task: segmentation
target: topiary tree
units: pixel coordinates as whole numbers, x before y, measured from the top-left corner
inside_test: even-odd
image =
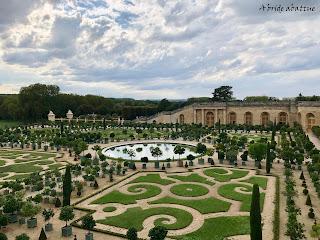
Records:
[[[33,218],[40,212],[41,208],[39,205],[35,205],[30,202],[25,202],[27,203],[24,203],[21,209],[21,212],[24,217],[29,217],[31,219]]]
[[[268,141],[267,146],[266,161],[266,173],[269,174],[270,174],[271,168],[271,164],[270,149],[270,145]]]
[[[72,220],[74,217],[75,216],[73,211],[73,207],[69,206],[66,206],[62,207],[60,212],[59,219],[60,220],[67,222],[66,223],[65,227],[66,226],[68,226],[68,221]]]
[[[130,240],[135,240],[139,239],[137,237],[137,230],[135,228],[131,227],[132,228],[129,228],[126,234],[127,239]]]
[[[253,187],[251,203],[250,216],[250,236],[251,240],[262,240],[262,233],[261,218],[260,201],[260,197],[259,186],[256,184],[254,184]]]
[[[70,201],[72,189],[71,171],[69,164],[66,168],[65,174],[63,182],[63,206],[68,206],[70,205]]]
[[[303,171],[302,171],[299,178],[301,179],[299,180],[305,180],[304,173]]]
[[[150,240],[164,240],[167,235],[167,231],[168,232],[164,227],[160,226],[157,226],[151,229],[150,230],[148,234],[148,235],[150,238]]]
[[[185,152],[185,148],[183,146],[179,145],[178,145],[174,147],[174,153],[179,155],[179,161],[180,159],[180,155],[184,154]]]
[[[311,199],[309,193],[307,196],[306,205],[311,206],[312,206],[312,204]]]
[[[42,228],[38,239],[41,240],[47,240],[47,237],[45,232],[43,228]]]
[[[3,212],[6,213],[11,213],[11,214],[15,212],[19,209],[19,204],[17,200],[14,196],[10,195],[8,195],[5,200],[4,203],[3,208]]]
[[[203,143],[198,143],[196,146],[196,153],[203,154],[207,151],[206,145],[202,144]]]
[[[30,238],[27,234],[23,233],[24,234],[21,234],[15,237],[15,240],[30,240]]]
[[[96,179],[93,185],[94,188],[97,189],[99,188],[99,186],[97,181]]]
[[[83,228],[88,230],[89,234],[91,230],[94,230],[92,229],[96,226],[96,222],[93,218],[92,215],[86,215],[82,220],[82,226]]]
[[[44,218],[45,222],[47,222],[55,215],[52,209],[44,209],[42,213],[42,214]]]
[[[61,200],[58,198],[56,198],[55,205],[55,207],[60,208],[61,206]]]
[[[255,161],[260,163],[262,159],[264,159],[266,155],[266,153],[267,145],[264,143],[258,143],[260,142],[256,143],[250,144],[249,149],[249,153],[252,158],[256,160]]]
[[[309,209],[308,217],[312,219],[314,219],[315,218],[314,209],[312,208]]]
[[[159,157],[162,156],[163,153],[162,152],[160,148],[158,147],[151,147],[150,150],[152,156],[157,158],[157,161]]]

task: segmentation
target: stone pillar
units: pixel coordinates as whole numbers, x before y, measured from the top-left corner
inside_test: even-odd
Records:
[[[205,115],[204,117],[205,113],[204,109],[202,109],[202,124],[204,127],[205,123]]]

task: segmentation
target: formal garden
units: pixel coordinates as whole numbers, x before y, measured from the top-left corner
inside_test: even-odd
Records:
[[[8,180],[22,179],[28,177],[31,173],[36,172],[41,172],[47,170],[52,170],[62,168],[66,163],[57,162],[56,159],[57,153],[51,153],[28,151],[4,149],[0,149],[0,173],[1,181]]]
[[[107,236],[111,239],[162,239],[166,238],[177,239],[249,239],[253,233],[259,240],[259,231],[267,239],[301,239],[320,235],[317,219],[320,214],[318,205],[319,187],[319,152],[299,125],[290,128],[286,126],[233,126],[217,124],[211,128],[198,125],[170,124],[151,124],[127,122],[122,125],[112,122],[103,121],[98,123],[59,122],[36,125],[27,125],[0,129],[0,204],[2,211],[0,217],[1,233],[11,239],[37,239],[58,238],[62,237],[72,239],[76,235],[81,239],[84,235],[86,240],[103,239]],[[250,224],[250,218],[259,224]],[[163,236],[157,238],[151,236]]]
[[[197,239],[210,240],[215,239],[220,240],[230,236],[250,234],[250,225],[249,216],[253,184],[259,184],[261,209],[265,207],[268,211],[263,212],[264,228],[267,234],[272,235],[272,228],[273,214],[267,214],[274,210],[273,202],[275,194],[275,177],[257,176],[254,170],[245,170],[215,167],[213,168],[197,169],[187,173],[168,174],[162,173],[139,173],[95,195],[76,205],[76,209],[91,211],[93,217],[97,223],[96,229],[110,233],[125,236],[129,228],[135,228],[138,232],[138,237],[147,238],[150,229],[155,226],[162,226],[169,230],[167,235],[176,239],[183,239],[187,237],[197,237]],[[232,228],[224,227],[233,224]]]

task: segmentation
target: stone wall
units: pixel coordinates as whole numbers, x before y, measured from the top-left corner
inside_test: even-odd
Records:
[[[152,123],[152,122],[163,123],[184,123],[188,124],[195,123],[201,123],[204,125],[211,125],[219,121],[223,124],[231,123],[230,120],[231,115],[235,116],[236,119],[235,124],[245,124],[245,113],[251,113],[252,117],[252,125],[261,125],[263,120],[262,115],[266,115],[268,120],[274,122],[279,123],[280,119],[280,115],[285,116],[281,118],[286,121],[289,125],[293,125],[295,121],[302,124],[303,128],[307,130],[311,128],[314,125],[320,125],[320,102],[290,102],[286,101],[272,102],[250,102],[234,101],[236,102],[222,103],[219,102],[195,104],[170,112],[160,113],[152,117],[148,118],[147,122]]]

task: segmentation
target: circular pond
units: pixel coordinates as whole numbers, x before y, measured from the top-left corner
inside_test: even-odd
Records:
[[[177,145],[181,145],[185,149],[184,153],[180,155],[180,159],[185,159],[190,154],[196,157],[196,156],[200,155],[192,150],[193,146],[181,144],[169,143],[139,143],[135,144],[129,144],[112,147],[106,148],[101,151],[106,156],[110,158],[117,159],[121,158],[127,160],[141,160],[142,157],[147,157],[150,161],[164,160],[168,159],[175,160],[179,159],[179,155],[174,153],[174,149]],[[152,149],[156,148],[160,148],[161,153],[158,157],[152,155]]]

